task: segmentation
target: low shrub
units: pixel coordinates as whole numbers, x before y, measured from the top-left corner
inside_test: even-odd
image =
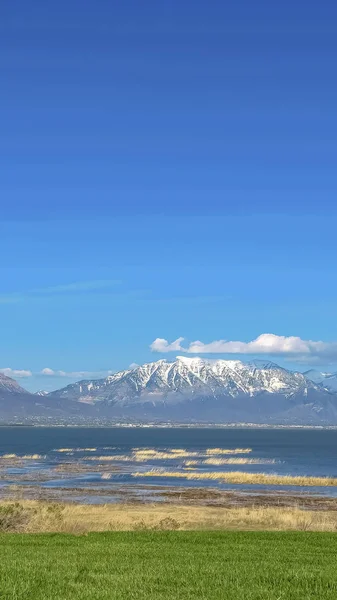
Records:
[[[29,520],[29,515],[27,510],[19,503],[14,503],[12,504],[4,505],[0,505],[0,532],[9,532],[22,531],[25,527]]]

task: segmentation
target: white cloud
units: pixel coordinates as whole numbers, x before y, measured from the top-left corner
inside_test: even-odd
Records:
[[[61,370],[56,370],[46,367],[40,373],[41,375],[48,376],[58,377],[79,378],[88,376],[91,376],[93,373],[85,371],[68,372]]]
[[[227,353],[250,354],[310,354],[320,352],[325,348],[326,344],[320,341],[316,342],[308,340],[303,340],[299,337],[291,336],[288,337],[271,334],[263,334],[254,340],[249,342],[220,340],[205,344],[199,341],[192,342],[188,348],[188,353]]]
[[[260,335],[254,340],[248,342],[238,341],[217,340],[209,343],[204,343],[198,340],[190,343],[186,348],[180,346],[184,338],[179,338],[170,344],[166,339],[157,338],[150,346],[152,351],[164,353],[179,350],[191,354],[208,354],[212,353],[219,354],[241,354],[245,355],[254,354],[260,354],[281,355],[285,357],[290,357],[294,360],[324,360],[328,361],[337,359],[337,342],[329,342],[305,340],[295,336],[279,336],[274,334],[266,333]]]
[[[181,351],[188,352],[182,348],[181,343],[184,339],[183,337],[179,337],[179,338],[174,341],[175,342],[169,343],[167,340],[160,338],[155,339],[150,346],[151,350],[155,352],[160,352],[164,353],[173,351],[173,352],[177,351]]]
[[[95,378],[104,377],[112,373],[111,371],[73,371],[69,372],[62,370],[56,370],[46,367],[40,371],[39,375],[46,376],[69,378],[76,379]]]
[[[21,378],[32,377],[33,373],[29,370],[19,370],[8,368],[2,368],[1,370],[0,368],[0,372],[9,377],[14,378]]]
[[[131,369],[135,369],[140,366],[139,365],[139,364],[134,362],[130,364],[128,368]]]
[[[56,375],[55,374],[55,371],[52,369],[48,368],[44,368],[41,372],[41,375],[52,376]]]

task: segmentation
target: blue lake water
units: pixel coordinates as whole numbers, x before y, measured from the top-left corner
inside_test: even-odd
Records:
[[[337,430],[301,429],[250,429],[141,428],[65,428],[0,427],[0,486],[37,486],[41,489],[100,490],[101,496],[115,487],[141,486],[145,495],[144,486],[209,487],[226,490],[253,491],[279,491],[302,492],[337,496],[337,487],[312,487],[229,484],[216,477],[219,472],[237,471],[268,474],[337,477]],[[214,479],[203,478],[203,474],[214,474]]]

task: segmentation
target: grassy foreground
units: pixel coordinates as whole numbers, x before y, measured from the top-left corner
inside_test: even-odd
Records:
[[[250,600],[331,600],[337,598],[337,572],[336,568],[337,538],[336,534],[301,532],[292,533],[232,532],[113,532],[78,536],[62,534],[1,534],[0,539],[0,600],[122,600]]]

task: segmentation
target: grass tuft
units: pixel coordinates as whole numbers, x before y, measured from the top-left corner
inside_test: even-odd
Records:
[[[317,486],[328,487],[337,486],[337,478],[323,477],[276,475],[261,473],[252,473],[236,471],[220,472],[213,471],[211,472],[205,472],[195,471],[191,472],[181,471],[166,471],[158,469],[154,469],[147,471],[132,473],[133,477],[157,477],[178,478],[190,480],[215,480],[222,481],[234,484],[254,484],[277,485],[302,486],[304,487]]]

